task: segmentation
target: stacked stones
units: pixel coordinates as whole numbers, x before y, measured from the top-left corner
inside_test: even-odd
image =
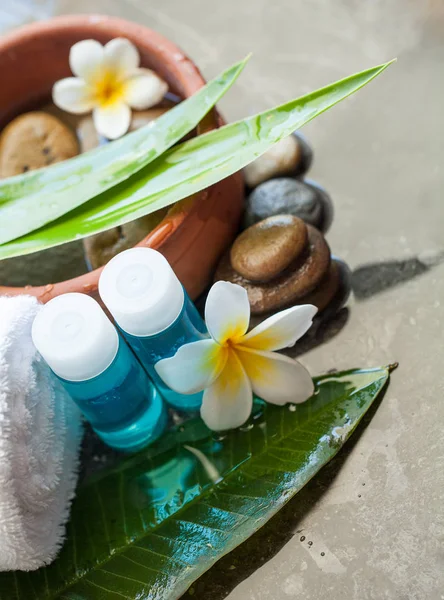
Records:
[[[317,184],[300,178],[308,169],[312,160],[312,152],[302,136],[295,134],[282,140],[266,153],[245,169],[246,182],[251,191],[247,199],[244,224],[246,228],[234,242],[230,251],[221,259],[214,280],[226,280],[241,285],[248,293],[252,314],[260,315],[274,312],[296,304],[315,304],[321,312],[329,307],[336,311],[346,302],[350,291],[349,271],[345,263],[331,256],[329,247],[323,235],[331,224],[333,212],[332,203],[326,191]]]
[[[313,155],[309,145],[300,134],[293,134],[277,143],[268,151],[244,169],[245,180],[250,193],[247,199],[244,225],[247,227],[269,216],[280,214],[291,214],[298,217],[325,233],[331,224],[333,216],[333,205],[327,192],[315,182],[301,178],[311,166]]]
[[[326,308],[336,295],[340,285],[340,269],[339,262],[331,259],[330,250],[321,232],[301,219],[292,215],[277,215],[268,218],[246,229],[235,241],[230,251],[222,260],[216,272],[216,280],[224,280],[239,284],[247,290],[252,313],[258,315],[272,312],[297,304],[315,304],[320,311]]]

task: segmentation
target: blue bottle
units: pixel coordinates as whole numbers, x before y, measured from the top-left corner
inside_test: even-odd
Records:
[[[83,294],[71,293],[54,298],[43,307],[33,323],[32,336],[35,346],[102,440],[113,448],[126,451],[137,451],[158,438],[166,428],[167,412],[162,398],[135,357],[96,301]]]
[[[161,380],[154,367],[159,360],[173,356],[182,345],[208,337],[206,326],[168,262],[159,252],[146,248],[135,248],[123,252],[116,256],[105,266],[99,281],[99,292],[103,302],[108,308],[129,344],[169,404],[180,410],[191,411],[199,409],[202,402],[202,392],[190,395],[180,394],[172,390]]]

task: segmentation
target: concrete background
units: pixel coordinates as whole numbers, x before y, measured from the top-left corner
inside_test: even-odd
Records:
[[[318,335],[321,343],[304,354],[302,360],[315,374],[334,368],[373,366],[400,361],[387,393],[371,419],[340,455],[258,534],[218,564],[194,585],[185,597],[238,600],[282,600],[302,597],[308,600],[444,600],[444,403],[443,399],[444,247],[444,168],[444,2],[438,0],[228,0],[218,3],[208,0],[35,0],[3,0],[0,9],[0,26],[4,30],[38,16],[75,12],[100,12],[124,17],[154,27],[183,47],[209,78],[250,51],[255,54],[244,75],[220,105],[228,119],[235,119],[294,97],[338,78],[397,56],[399,62],[364,90],[303,129],[315,150],[315,163],[309,176],[326,186],[335,201],[336,217],[328,238],[334,253],[348,261],[354,271],[355,299],[333,324]]]

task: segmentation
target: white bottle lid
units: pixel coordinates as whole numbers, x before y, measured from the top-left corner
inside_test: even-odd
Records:
[[[113,361],[117,353],[119,345],[119,337],[116,329],[97,302],[88,295],[77,293],[68,293],[50,300],[41,310],[35,318],[32,329],[32,337],[34,344],[39,352],[56,375],[66,380],[73,381],[83,381],[93,378],[105,371]]]
[[[139,337],[145,337],[155,335],[167,329],[179,316],[184,303],[184,292],[181,284],[165,257],[157,251],[147,248],[134,248],[122,252],[111,259],[105,267],[99,280],[99,292],[102,300],[111,313],[119,327],[128,334]]]

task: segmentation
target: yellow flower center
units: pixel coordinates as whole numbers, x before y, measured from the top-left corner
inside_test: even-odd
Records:
[[[94,83],[94,94],[96,102],[101,106],[108,106],[118,101],[122,98],[124,89],[124,83],[117,73],[109,71],[102,74]]]
[[[244,323],[241,322],[235,325],[232,324],[228,326],[221,337],[219,344],[222,346],[228,346],[232,348],[236,346],[240,341],[243,337],[245,333],[246,327]]]

